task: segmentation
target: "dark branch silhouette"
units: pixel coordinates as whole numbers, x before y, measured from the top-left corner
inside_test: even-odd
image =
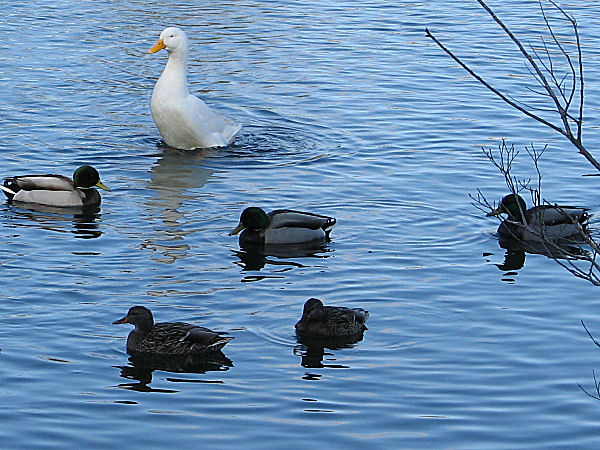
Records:
[[[542,90],[528,89],[541,97],[550,99],[552,106],[550,110],[534,107],[514,99],[508,94],[496,88],[456,55],[426,28],[425,32],[428,37],[475,79],[505,102],[517,110],[565,136],[590,163],[600,172],[600,164],[584,146],[582,142],[584,95],[584,77],[580,36],[576,20],[553,0],[547,0],[548,4],[557,11],[560,17],[567,22],[575,39],[576,56],[571,56],[555,32],[549,16],[541,0],[539,2],[544,22],[551,38],[550,43],[543,39],[541,49],[537,50],[532,46],[529,52],[519,38],[514,34],[483,0],[476,0],[482,7],[514,43],[525,60],[530,74]],[[538,114],[543,111],[555,112],[556,120],[548,120]],[[552,54],[553,48],[560,56],[559,61],[554,60]],[[558,74],[566,64],[565,75]],[[572,109],[577,109],[573,114]]]

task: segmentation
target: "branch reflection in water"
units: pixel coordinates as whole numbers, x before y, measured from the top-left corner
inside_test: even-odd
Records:
[[[554,260],[560,259],[577,260],[584,260],[589,257],[589,252],[580,246],[575,244],[571,241],[558,241],[551,244],[539,241],[526,241],[515,239],[501,238],[498,242],[500,247],[506,250],[503,263],[499,264],[494,264],[502,271],[516,271],[521,269],[525,266],[526,254],[534,254],[543,255]],[[483,255],[486,256],[492,255],[491,253]]]

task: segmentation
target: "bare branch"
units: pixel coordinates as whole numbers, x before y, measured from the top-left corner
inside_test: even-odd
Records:
[[[595,373],[595,371],[593,371],[594,384],[596,392],[596,395],[592,394],[591,394],[578,383],[577,384],[582,391],[589,396],[597,400],[600,400],[600,384],[597,379]]]
[[[596,346],[600,347],[600,343],[595,339],[583,321],[582,319],[581,322],[581,323],[584,328],[586,331],[588,335],[595,344]]]
[[[480,5],[514,43],[525,60],[527,69],[534,80],[543,88],[542,92],[526,87],[532,92],[543,98],[547,98],[554,105],[552,109],[534,107],[511,97],[493,86],[458,57],[426,28],[426,35],[449,56],[474,78],[503,101],[527,116],[560,133],[568,139],[596,170],[600,171],[600,164],[584,146],[582,142],[584,98],[584,80],[581,41],[576,20],[557,4],[555,0],[547,0],[560,14],[563,20],[568,23],[575,38],[577,57],[572,57],[555,31],[542,1],[539,1],[542,16],[553,42],[566,66],[564,74],[559,73],[559,67],[555,62],[548,42],[542,38],[543,55],[533,47],[528,51],[520,40],[504,23],[483,0],[476,0]],[[538,112],[552,112],[557,114],[560,124],[551,121],[541,116]],[[572,114],[569,110],[578,103],[578,114]],[[579,99],[575,103],[576,91],[579,91]]]
[[[537,115],[532,113],[513,101],[506,95],[495,88],[491,85],[475,72],[445,46],[426,28],[426,35],[430,38],[447,54],[473,77],[501,99],[514,108],[526,115],[538,121],[560,133],[565,135],[565,130],[548,121]]]
[[[559,131],[564,134],[570,133],[570,127],[568,121],[564,119],[563,114],[564,110],[557,97],[548,82],[543,72],[536,63],[533,57],[529,54],[520,41],[498,17],[488,5],[482,0],[476,0],[488,13],[492,18],[502,29],[517,46],[520,51],[531,65],[541,81],[544,87],[553,100],[558,111],[563,119],[564,130]]]

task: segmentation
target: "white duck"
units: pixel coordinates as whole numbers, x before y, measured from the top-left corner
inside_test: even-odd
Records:
[[[200,99],[189,93],[187,82],[188,40],[184,31],[175,27],[168,27],[161,33],[158,42],[147,53],[155,53],[165,48],[168,53],[168,60],[165,68],[154,88],[151,101],[151,110],[154,121],[162,136],[165,143],[172,147],[188,150],[199,148],[220,147],[229,145],[240,131],[241,125],[236,123],[213,110]]]

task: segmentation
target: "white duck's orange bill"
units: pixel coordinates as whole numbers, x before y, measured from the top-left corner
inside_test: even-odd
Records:
[[[149,52],[147,53],[155,53],[161,50],[166,48],[166,46],[163,41],[162,39],[159,39],[155,45],[147,51]]]

